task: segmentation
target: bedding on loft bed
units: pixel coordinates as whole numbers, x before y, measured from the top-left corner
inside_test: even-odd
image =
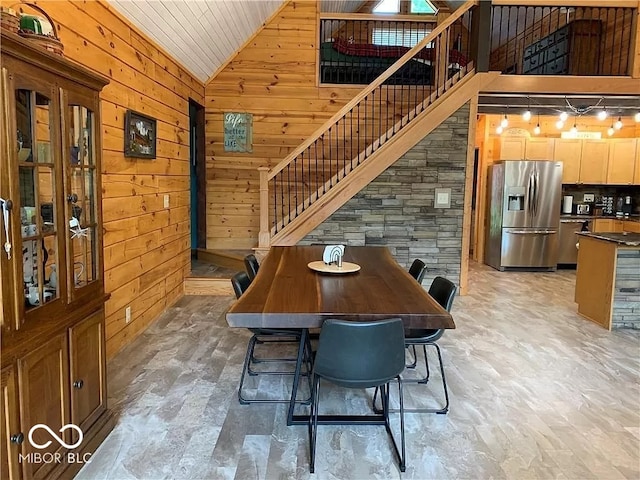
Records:
[[[341,38],[334,41],[322,43],[320,51],[320,78],[322,83],[349,84],[370,84],[411,48],[400,46],[386,46],[370,44],[351,44]],[[433,69],[431,63],[435,55],[434,49],[426,48],[421,51],[388,79],[386,83],[394,85],[414,85],[431,84],[433,80]],[[457,50],[451,50],[449,54],[450,66],[449,70],[450,76],[466,65],[468,61],[464,55]]]

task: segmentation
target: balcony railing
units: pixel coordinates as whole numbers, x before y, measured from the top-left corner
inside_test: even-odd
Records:
[[[630,57],[634,17],[637,9],[629,7],[542,6],[494,5],[492,9],[492,22],[490,68],[508,74],[606,76],[627,76],[630,71]]]

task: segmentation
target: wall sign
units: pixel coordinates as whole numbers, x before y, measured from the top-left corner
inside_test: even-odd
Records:
[[[601,132],[561,132],[561,138],[566,139],[601,139],[602,137]]]
[[[224,115],[224,151],[231,152],[252,152],[252,113],[225,112]]]

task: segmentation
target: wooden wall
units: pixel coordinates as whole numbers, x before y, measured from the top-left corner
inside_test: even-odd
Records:
[[[41,4],[58,26],[66,57],[85,65],[111,78],[111,82],[101,93],[103,152],[102,172],[105,278],[106,291],[112,295],[106,306],[107,356],[112,356],[140,333],[183,294],[183,279],[190,269],[189,166],[189,97],[204,104],[204,86],[103,1],[52,1]],[[124,136],[124,115],[128,108],[153,116],[158,122],[157,158],[153,160],[125,158],[123,154]],[[125,309],[131,305],[131,323],[125,324]],[[164,208],[164,194],[169,195],[169,208]],[[2,0],[3,6],[15,3]]]
[[[316,83],[317,29],[318,1],[289,1],[269,20],[265,26],[206,86],[207,192],[207,249],[246,249],[256,246],[259,227],[259,182],[257,166],[274,166],[350,100],[362,88],[318,87]],[[223,144],[223,112],[247,112],[253,114],[253,153],[225,152]]]

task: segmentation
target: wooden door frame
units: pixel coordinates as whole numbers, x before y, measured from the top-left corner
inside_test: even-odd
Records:
[[[205,108],[197,102],[191,98],[189,99],[190,119],[189,130],[190,142],[192,138],[191,109],[193,106],[196,111],[195,119],[196,135],[196,159],[191,158],[191,151],[190,154],[190,163],[195,160],[196,174],[197,202],[195,206],[191,204],[191,208],[196,208],[198,229],[197,234],[197,249],[206,249],[206,175],[205,136]]]

